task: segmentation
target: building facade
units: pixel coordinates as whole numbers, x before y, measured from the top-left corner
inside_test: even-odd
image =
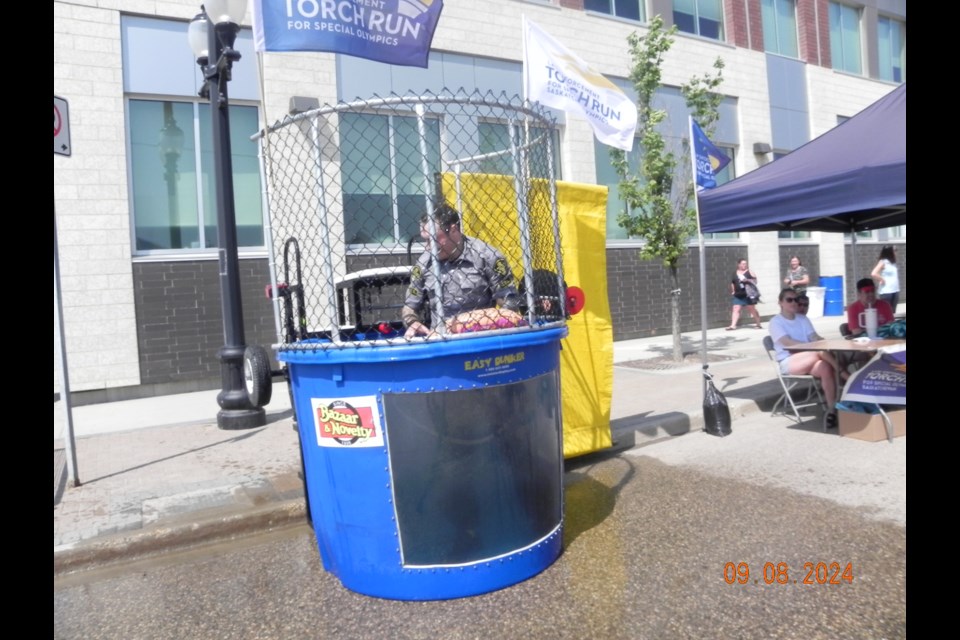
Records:
[[[529,18],[631,94],[627,35],[645,30],[648,19],[657,14],[680,29],[664,62],[662,104],[669,112],[668,137],[683,138],[687,115],[678,88],[693,75],[706,73],[719,55],[725,62],[721,118],[714,141],[734,158],[722,179],[744,174],[820,135],[905,82],[906,0],[753,0],[446,0],[433,42],[428,69],[398,67],[331,53],[254,53],[249,27],[241,33],[230,90],[234,177],[247,344],[276,344],[278,325],[264,289],[270,280],[265,234],[267,181],[251,134],[304,105],[461,89],[522,94],[522,16]],[[200,2],[58,0],[54,2],[54,93],[69,102],[72,155],[54,157],[55,204],[65,336],[71,388],[89,402],[219,387],[218,351],[222,342],[209,105],[196,94],[203,81],[186,38],[187,24],[199,10]],[[670,333],[669,276],[662,264],[639,259],[640,242],[615,224],[620,204],[607,147],[596,142],[586,120],[556,112],[559,130],[554,161],[561,180],[608,185],[607,276],[615,340]],[[814,277],[843,275],[846,300],[851,300],[853,283],[874,265],[883,243],[897,246],[905,302],[906,227],[873,231],[856,239],[858,275],[852,271],[851,241],[840,234],[727,233],[707,238],[708,316],[711,327],[729,323],[728,280],[740,256],[748,258],[765,295],[761,313],[776,313],[775,296],[791,255],[799,255]],[[403,224],[392,224],[374,252],[365,237],[351,232],[346,211],[344,237],[354,268],[405,260],[407,248]],[[340,138],[346,160],[350,144],[389,145],[406,122],[369,114],[341,124]],[[681,266],[683,330],[699,328],[699,254],[694,238]],[[386,194],[372,173],[404,170],[388,161],[383,167],[345,172],[343,187],[356,202],[384,196],[396,211],[406,194]],[[487,134],[501,135],[493,122]],[[59,383],[55,353],[55,393]]]

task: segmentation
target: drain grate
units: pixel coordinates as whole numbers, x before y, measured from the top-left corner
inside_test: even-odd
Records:
[[[683,353],[683,360],[679,362],[673,360],[672,356],[661,356],[627,361],[616,363],[617,365],[647,371],[670,371],[702,365],[702,354],[698,352]],[[717,363],[743,359],[746,357],[741,354],[726,355],[707,353],[707,363]]]

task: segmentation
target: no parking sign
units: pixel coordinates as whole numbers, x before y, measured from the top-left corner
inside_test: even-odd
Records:
[[[69,131],[68,104],[66,100],[54,95],[54,153],[67,156],[71,156],[71,151]]]

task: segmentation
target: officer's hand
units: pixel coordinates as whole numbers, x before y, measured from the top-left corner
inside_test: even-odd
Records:
[[[430,331],[429,327],[418,321],[415,321],[407,327],[404,336],[406,338],[411,338],[420,335],[428,335]]]

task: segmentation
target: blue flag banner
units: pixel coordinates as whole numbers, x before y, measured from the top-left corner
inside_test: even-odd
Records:
[[[430,47],[443,5],[442,0],[252,0],[254,43],[256,51],[314,51],[333,52],[401,66],[427,67]]]
[[[695,161],[696,174],[695,178],[697,186],[703,188],[713,188],[717,186],[716,173],[720,171],[730,162],[730,158],[720,149],[711,142],[696,121],[691,118],[691,129],[693,141],[693,150]]]

